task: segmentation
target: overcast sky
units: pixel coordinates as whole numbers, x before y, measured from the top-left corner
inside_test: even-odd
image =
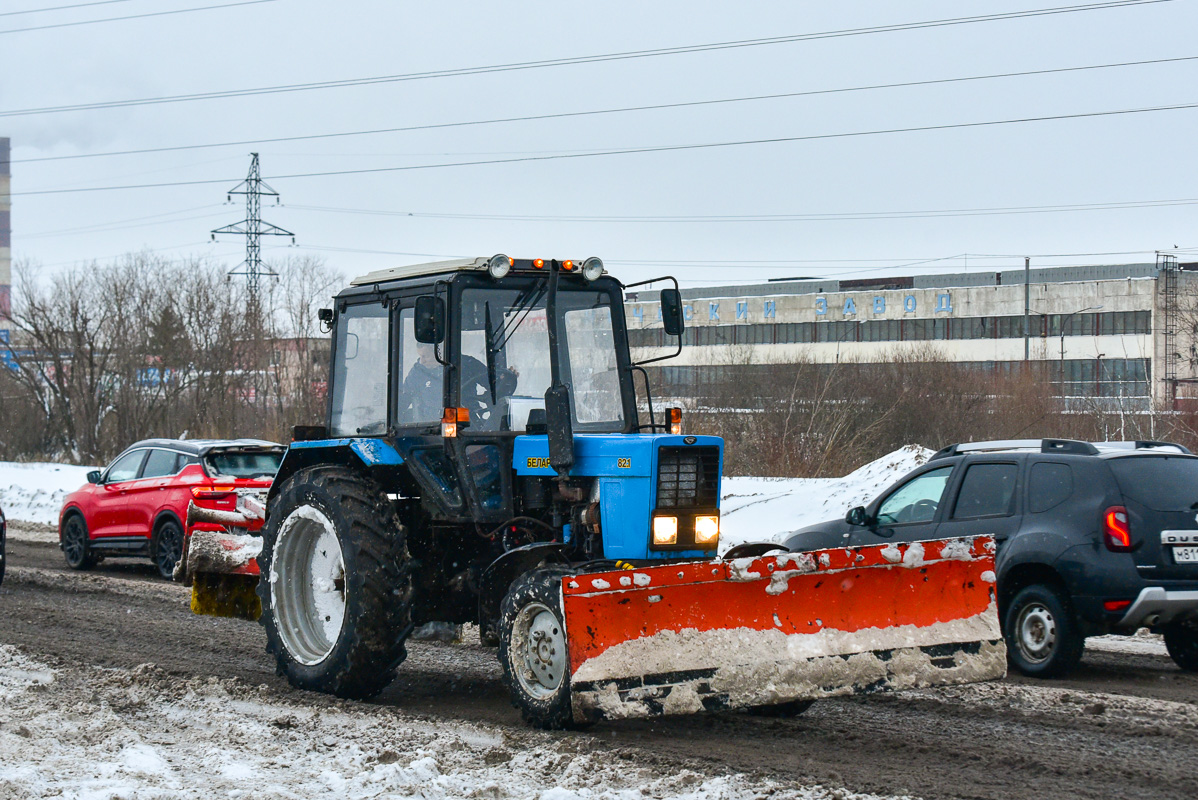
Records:
[[[1037,265],[1149,261],[1155,249],[1198,247],[1195,203],[1063,212],[1059,207],[1197,199],[1194,109],[819,139],[795,138],[1198,103],[1198,0],[1176,0],[1070,13],[306,91],[63,112],[17,113],[27,109],[459,69],[885,26],[1076,5],[1082,0],[776,2],[412,3],[377,0],[113,0],[54,11],[21,13],[85,0],[0,0],[0,135],[13,139],[13,256],[53,269],[139,250],[212,256],[235,266],[245,252],[240,238],[208,243],[208,230],[243,218],[242,204],[222,205],[258,150],[264,176],[282,196],[281,208],[265,202],[263,218],[295,233],[297,240],[265,240],[267,258],[316,253],[347,275],[445,257],[485,255],[574,258],[598,255],[625,281],[671,270],[690,285],[802,275],[865,277],[883,274],[1021,267],[1024,253]],[[1189,61],[516,122],[78,159],[35,159],[751,97],[1173,58]],[[316,177],[278,176],[788,138],[779,142]],[[1051,207],[1038,213],[895,217],[902,212],[951,211]],[[49,194],[50,190],[193,181],[215,183]],[[43,26],[211,6],[222,8],[61,27]]]

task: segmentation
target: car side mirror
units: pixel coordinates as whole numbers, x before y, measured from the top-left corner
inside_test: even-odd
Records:
[[[858,506],[851,509],[846,513],[845,522],[850,525],[862,527],[867,525],[868,521],[868,514],[863,506]]]
[[[97,470],[91,470],[86,474],[86,478],[89,484],[94,484],[99,483],[101,478],[101,471]]]
[[[671,336],[681,336],[684,329],[684,318],[680,293],[677,289],[669,288],[662,290],[660,296],[660,305],[665,333]]]
[[[414,310],[414,332],[417,342],[427,344],[440,344],[445,338],[445,305],[442,298],[430,295],[426,295],[416,298]]]

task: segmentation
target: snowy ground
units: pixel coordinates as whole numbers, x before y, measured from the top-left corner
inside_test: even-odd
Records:
[[[911,444],[872,462],[841,478],[819,479],[797,479],[730,477],[722,482],[721,521],[721,545],[723,549],[745,542],[780,541],[788,533],[815,523],[842,517],[852,507],[866,504],[909,471],[925,463],[934,451]]]
[[[28,657],[10,645],[0,645],[0,798],[63,797],[84,800],[140,800],[144,798],[388,798],[392,797],[569,800],[597,798],[717,800],[840,798],[846,800],[878,797],[735,774],[705,774],[688,769],[664,770],[619,757],[587,734],[566,736],[471,723],[423,720],[392,709],[357,703],[313,706],[266,698],[264,693],[233,679],[176,678],[152,665],[126,671],[71,664],[54,667]]]
[[[34,463],[0,462],[0,506],[8,519],[57,525],[59,511],[66,495],[86,484],[86,473],[96,467],[81,467],[51,463]]]

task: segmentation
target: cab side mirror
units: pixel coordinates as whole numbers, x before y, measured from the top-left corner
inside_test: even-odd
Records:
[[[416,298],[414,310],[414,332],[417,342],[427,344],[440,344],[445,338],[445,305],[442,298],[430,295],[426,295]]]
[[[860,505],[851,509],[846,513],[845,522],[850,525],[857,526],[866,526],[868,522],[868,517],[865,508]]]
[[[671,336],[681,336],[684,329],[684,319],[680,293],[677,289],[668,288],[662,290],[660,296],[660,305],[665,333]]]
[[[97,470],[91,470],[86,475],[87,482],[91,484],[95,484],[100,482],[101,475],[101,471]]]

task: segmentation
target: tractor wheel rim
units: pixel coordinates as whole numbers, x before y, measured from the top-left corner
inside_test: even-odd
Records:
[[[545,605],[538,603],[530,603],[521,610],[513,627],[512,644],[514,657],[512,661],[516,678],[525,693],[537,699],[543,699],[551,696],[559,690],[565,676],[567,661],[566,641],[564,627],[554,612]]]
[[[1026,607],[1020,612],[1017,623],[1017,635],[1019,648],[1024,657],[1033,663],[1041,663],[1049,659],[1054,651],[1057,635],[1055,620],[1051,612],[1043,604],[1035,603]]]
[[[313,506],[305,505],[294,509],[284,520],[274,547],[270,578],[272,605],[277,631],[290,656],[303,665],[314,665],[325,659],[335,647],[346,616],[346,581],[344,562],[335,526],[325,513]]]

